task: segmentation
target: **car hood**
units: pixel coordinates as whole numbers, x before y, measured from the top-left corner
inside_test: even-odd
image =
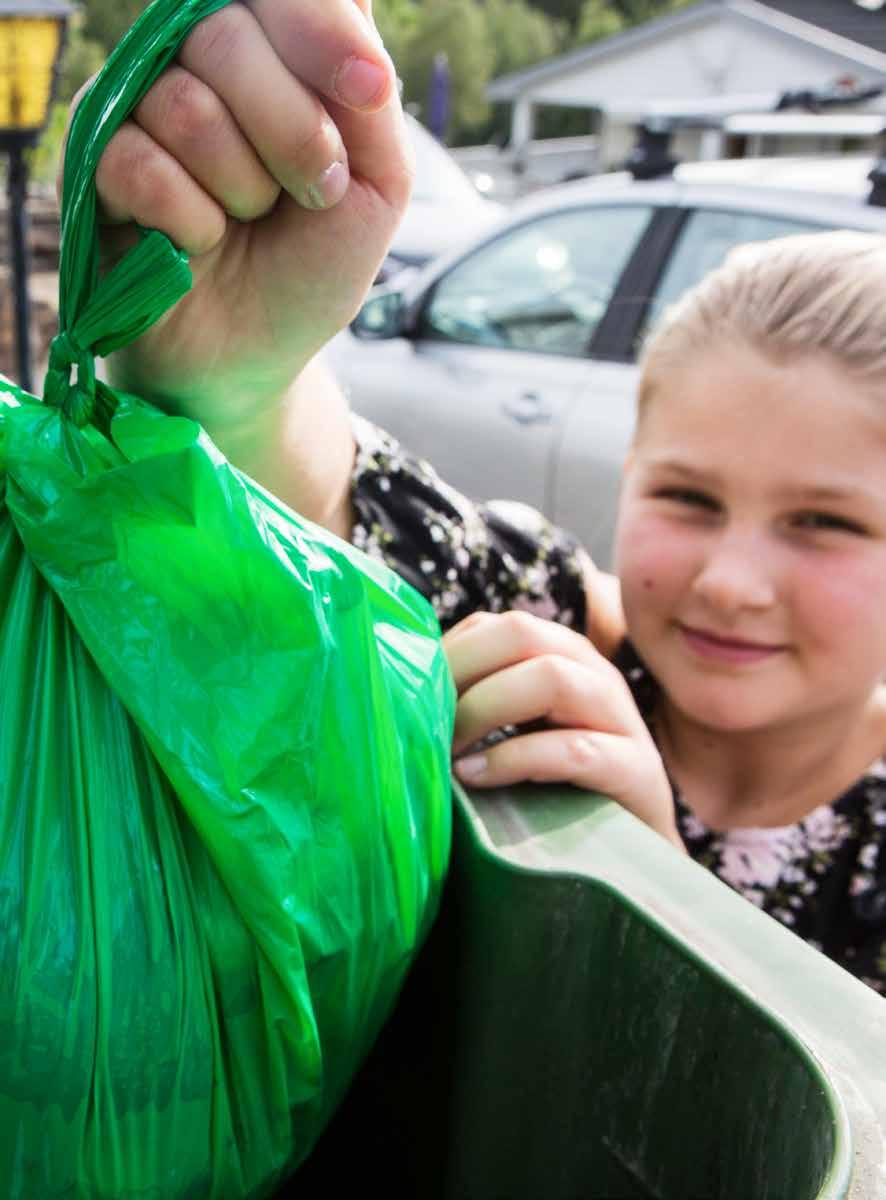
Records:
[[[506,209],[501,205],[478,196],[476,203],[444,205],[415,199],[409,206],[391,246],[391,253],[406,261],[419,264],[452,250],[463,242],[468,241],[485,232],[505,216]]]

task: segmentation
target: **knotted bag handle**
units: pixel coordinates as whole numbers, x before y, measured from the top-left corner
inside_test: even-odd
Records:
[[[74,114],[69,133],[63,180],[59,293],[59,332],[50,346],[49,366],[44,385],[44,402],[61,409],[80,428],[95,419],[97,402],[108,390],[96,381],[95,357],[107,355],[138,338],[189,291],[193,281],[187,257],[162,232],[142,230],[140,241],[106,274],[100,277],[95,176],[99,161],[108,143],[176,54],[194,25],[227,5],[232,0],[154,0],[117,46]]]

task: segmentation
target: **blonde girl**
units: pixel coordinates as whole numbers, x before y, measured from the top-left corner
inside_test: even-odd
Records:
[[[520,614],[471,616],[446,636],[461,696],[455,748],[459,776],[472,786],[555,780],[607,792],[753,902],[878,990],[886,991],[886,641],[886,238],[837,231],[742,247],[667,314],[643,353],[637,429],[622,483],[616,557],[627,639],[620,642],[610,580],[589,583],[588,606],[599,611],[600,650],[572,631]],[[469,750],[494,728],[543,719],[548,726],[473,753]]]

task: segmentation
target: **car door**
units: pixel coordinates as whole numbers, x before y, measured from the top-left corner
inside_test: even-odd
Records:
[[[346,383],[355,409],[392,431],[411,450],[429,459],[449,483],[477,499],[514,498],[550,512],[553,495],[553,458],[565,416],[584,380],[588,349],[598,323],[605,313],[621,272],[650,218],[649,205],[613,205],[569,209],[536,216],[464,256],[436,283],[424,301],[415,337],[369,343],[346,365]]]
[[[622,467],[633,432],[639,371],[635,360],[642,339],[665,309],[725,259],[730,250],[740,244],[821,229],[820,223],[782,215],[736,209],[701,208],[682,211],[672,209],[659,214],[664,233],[659,245],[660,254],[645,266],[651,274],[646,285],[627,297],[622,292],[631,286],[626,270],[620,294],[612,301],[634,311],[623,325],[622,341],[609,355],[605,347],[599,349],[594,360],[586,365],[580,394],[565,416],[553,466],[553,520],[576,534],[602,568],[611,569],[614,531]]]

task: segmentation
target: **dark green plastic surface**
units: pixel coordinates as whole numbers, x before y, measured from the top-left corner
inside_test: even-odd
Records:
[[[813,1200],[872,1200],[886,1195],[883,1159],[886,1122],[886,1013],[884,1001],[609,803],[567,791],[527,790],[459,800],[453,866],[441,921],[368,1068],[313,1160],[279,1198],[318,1196],[339,1183],[341,1171],[359,1161],[367,1183],[379,1183],[389,1195],[461,1200]]]

